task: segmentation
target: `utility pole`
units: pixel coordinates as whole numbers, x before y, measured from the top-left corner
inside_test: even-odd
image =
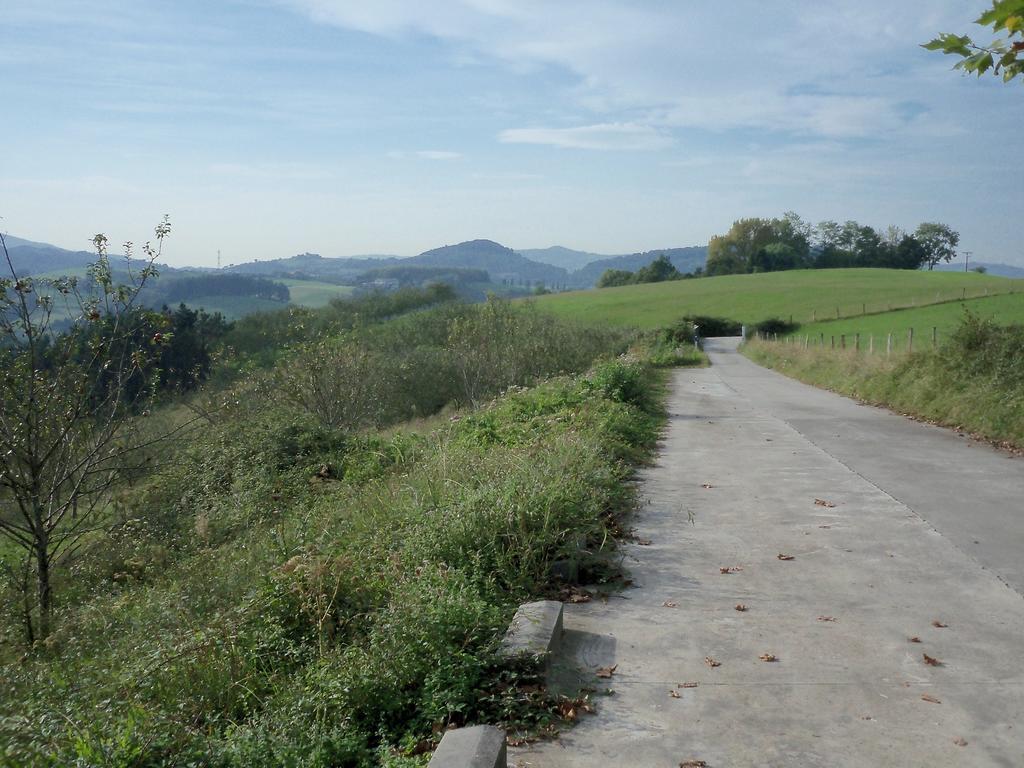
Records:
[[[965,258],[965,272],[969,272],[969,259],[973,252],[971,251],[963,251]]]
[[[222,267],[221,262],[221,251],[222,250],[218,249],[217,256],[217,270],[221,270]]]

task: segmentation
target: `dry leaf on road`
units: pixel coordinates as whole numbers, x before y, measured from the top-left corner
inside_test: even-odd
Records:
[[[816,618],[818,622],[835,622],[838,620],[832,616],[820,616]]]
[[[952,741],[955,745],[963,747],[968,745],[967,741],[961,737],[956,738]]]
[[[931,623],[932,626],[936,628],[947,628],[949,625],[938,620],[933,620]]]
[[[653,543],[651,539],[638,538],[635,540],[638,545],[645,546],[649,546]]]
[[[738,566],[730,566],[726,567],[720,567],[720,574],[729,574],[739,572],[743,570],[743,568]]]
[[[705,656],[705,662],[709,667],[714,668],[721,666],[721,663],[710,656]]]
[[[913,643],[921,643],[922,641],[918,636],[914,636],[909,638],[908,637],[908,642]]]
[[[777,554],[777,559],[784,561],[790,561],[795,560],[795,556],[781,553]]]
[[[617,664],[612,666],[598,668],[595,673],[597,677],[602,678],[611,678],[617,669]]]
[[[941,701],[935,697],[928,694],[922,694],[921,699],[924,701],[937,704],[941,704]]]
[[[687,760],[679,763],[679,768],[707,768],[707,763],[703,760]]]
[[[940,660],[927,654],[922,654],[925,663],[930,666],[942,666],[943,664]]]
[[[697,682],[685,682],[677,684],[678,688],[688,689],[693,688],[697,688],[700,684]]]
[[[703,483],[701,487],[705,489],[711,489],[715,486],[709,483]]]
[[[669,600],[665,600],[661,606],[669,608],[675,608],[679,606],[675,601]]]
[[[815,498],[814,503],[817,507],[818,506],[829,508],[834,508],[836,505],[830,501],[818,498]]]
[[[677,699],[681,698],[681,697],[677,690],[673,689],[670,689],[669,692],[670,697]]]
[[[773,654],[765,653],[761,655],[760,654],[759,659],[765,662],[777,662],[778,658]]]
[[[739,612],[745,612],[747,611],[747,607],[745,604],[739,603],[734,606],[734,609]]]

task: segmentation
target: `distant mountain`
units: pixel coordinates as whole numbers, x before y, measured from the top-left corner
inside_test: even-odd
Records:
[[[665,254],[680,272],[687,273],[705,265],[707,257],[707,246],[694,246],[692,247],[661,249],[621,256],[606,258],[591,262],[582,268],[570,274],[568,284],[577,288],[588,288],[594,286],[604,270],[611,269],[634,271],[650,263],[659,256]]]
[[[607,254],[599,254],[576,250],[560,246],[552,246],[544,249],[516,249],[517,253],[533,261],[560,267],[572,272],[580,269],[592,262],[614,257]]]
[[[977,266],[986,268],[986,273],[990,275],[1014,278],[1024,278],[1024,268],[1012,265],[1000,263],[977,262],[972,264],[972,268]],[[955,264],[942,264],[935,267],[936,271],[956,272],[960,272],[964,271],[963,266]]]
[[[407,260],[407,263],[423,266],[450,267],[486,270],[490,275],[493,282],[515,284],[542,283],[553,287],[567,283],[568,272],[563,268],[530,260],[511,249],[489,240],[473,240],[424,252]]]

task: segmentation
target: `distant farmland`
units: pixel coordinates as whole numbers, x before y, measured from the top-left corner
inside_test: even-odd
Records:
[[[838,315],[842,318],[912,306],[921,306],[959,299],[1024,291],[1024,281],[981,274],[871,269],[838,269],[834,270],[805,270],[705,278],[547,295],[536,298],[538,307],[558,315],[589,323],[646,328],[661,327],[690,314],[726,318],[749,324],[772,318],[792,319],[796,322],[807,323]]]

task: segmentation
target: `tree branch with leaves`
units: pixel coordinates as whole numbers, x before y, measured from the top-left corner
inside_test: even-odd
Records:
[[[974,23],[986,27],[991,27],[996,36],[1004,32],[1006,37],[998,37],[987,44],[976,42],[969,36],[944,33],[922,46],[926,49],[962,57],[953,67],[980,76],[989,71],[1008,82],[1024,73],[1024,0],[994,0],[992,8],[981,15]]]

